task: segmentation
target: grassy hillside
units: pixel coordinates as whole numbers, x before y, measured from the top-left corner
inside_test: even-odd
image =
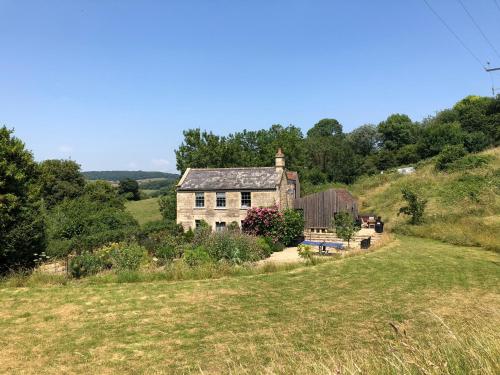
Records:
[[[463,168],[459,170],[444,172],[436,172],[433,159],[417,166],[417,171],[414,175],[403,176],[395,172],[363,178],[348,188],[359,197],[361,211],[378,213],[383,217],[387,225],[396,232],[442,240],[453,244],[481,246],[500,252],[500,147],[481,153],[490,157],[489,164],[476,168]],[[421,196],[428,199],[425,224],[417,226],[406,225],[407,218],[403,216],[397,217],[398,208],[404,205],[401,190],[405,185],[417,190]]]
[[[161,214],[159,210],[158,202],[158,198],[151,198],[137,201],[128,201],[126,204],[126,208],[141,225],[145,223],[150,221],[159,220],[162,218]]]
[[[395,242],[375,252],[309,267],[261,275],[197,281],[113,284],[72,283],[64,286],[21,288],[0,287],[0,373],[50,374],[63,373],[205,373],[269,374],[274,373],[324,374],[339,373],[410,373],[445,374],[468,373],[494,374],[500,372],[500,325],[499,254],[475,248],[454,246],[425,239],[400,237]]]

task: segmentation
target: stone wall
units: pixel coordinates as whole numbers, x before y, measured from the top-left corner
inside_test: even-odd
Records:
[[[195,192],[187,191],[177,191],[177,223],[182,224],[185,230],[195,227],[195,220],[204,220],[215,230],[215,222],[225,222],[226,226],[235,221],[240,225],[241,221],[246,217],[247,208],[241,208],[241,195],[239,191],[226,191],[226,208],[216,208],[216,192],[211,191],[204,192],[205,200],[205,208],[195,208]],[[274,189],[267,191],[251,191],[252,207],[269,207],[278,203],[280,197]]]

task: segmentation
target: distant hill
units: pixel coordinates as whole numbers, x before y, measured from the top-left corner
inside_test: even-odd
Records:
[[[82,172],[86,179],[91,180],[97,180],[118,181],[129,178],[135,180],[158,179],[162,179],[175,180],[181,177],[177,174],[168,173],[162,172],[138,171],[89,171],[85,172]]]

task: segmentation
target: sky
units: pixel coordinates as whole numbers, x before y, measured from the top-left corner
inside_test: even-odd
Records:
[[[184,129],[198,127],[222,135],[245,129],[258,130],[276,124],[299,126],[305,132],[322,118],[337,118],[347,132],[365,123],[378,123],[392,113],[405,113],[417,121],[448,107],[467,95],[491,95],[491,78],[430,10],[423,0],[362,1],[228,0],[131,1],[127,0],[61,1],[0,0],[0,124],[15,129],[15,135],[23,140],[37,159],[70,158],[81,164],[83,170],[143,170],[176,171],[174,151],[182,141]],[[500,59],[482,37],[457,0],[427,0],[482,62],[500,66]],[[492,0],[461,0],[496,49],[500,51],[500,7]],[[500,88],[500,72],[494,78]]]

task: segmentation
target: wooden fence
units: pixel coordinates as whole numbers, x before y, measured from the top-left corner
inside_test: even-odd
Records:
[[[336,212],[346,211],[350,213],[354,216],[357,216],[358,212],[357,202],[347,190],[343,189],[330,189],[323,192],[308,195],[294,200],[294,208],[303,211],[305,222],[305,228],[326,228],[330,227],[331,222]]]

